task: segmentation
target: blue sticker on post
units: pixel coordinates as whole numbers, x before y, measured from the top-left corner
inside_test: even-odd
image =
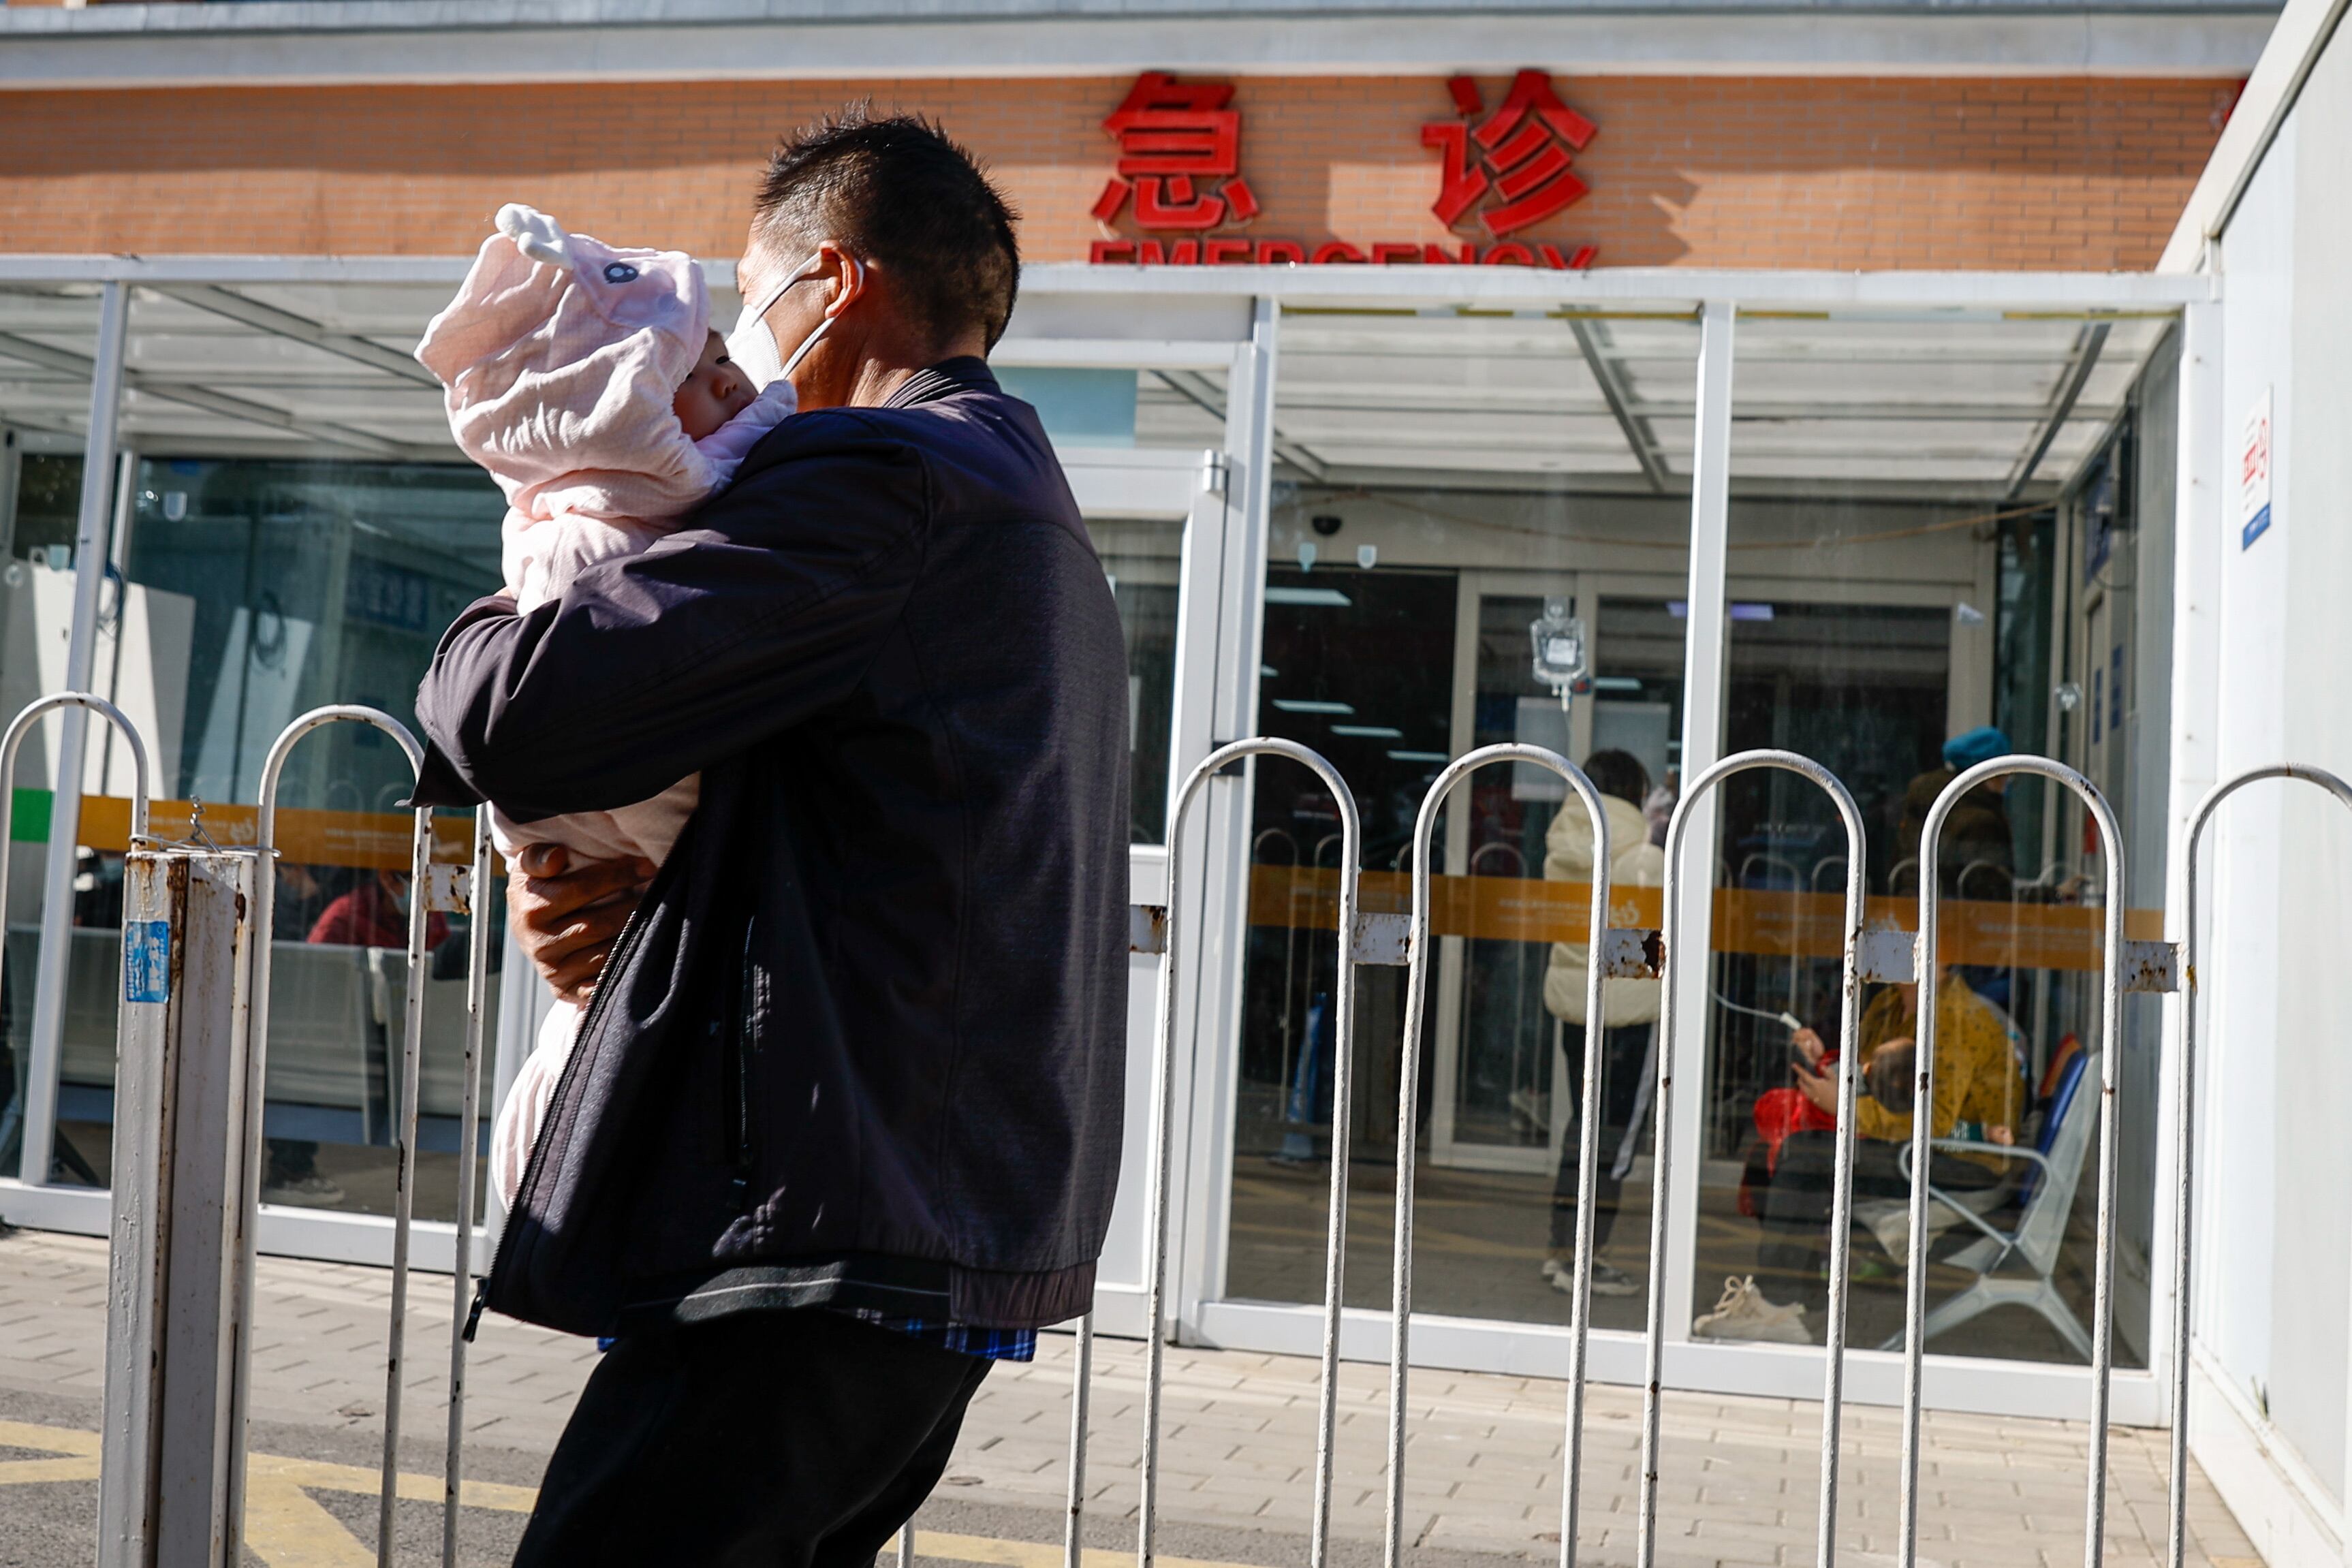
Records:
[[[170,991],[171,948],[170,925],[168,920],[126,921],[124,931],[124,976],[126,1003],[168,1003]]]

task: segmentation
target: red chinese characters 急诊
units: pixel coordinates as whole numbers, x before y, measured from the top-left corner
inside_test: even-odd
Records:
[[[1568,207],[1588,193],[1588,187],[1572,171],[1573,153],[1583,150],[1598,132],[1594,123],[1561,101],[1545,73],[1528,68],[1517,74],[1501,106],[1480,121],[1485,106],[1476,82],[1465,75],[1450,79],[1447,86],[1462,119],[1424,124],[1422,142],[1443,154],[1442,184],[1432,212],[1448,227],[1454,227],[1483,199],[1492,197],[1477,216],[1488,232],[1498,237],[1521,230]]]
[[[1260,205],[1239,169],[1240,113],[1229,107],[1234,89],[1231,83],[1179,83],[1171,72],[1149,71],[1139,76],[1125,99],[1102,125],[1120,146],[1116,170],[1091,211],[1106,225],[1116,219],[1132,198],[1135,223],[1147,229],[1202,231],[1256,216]]]

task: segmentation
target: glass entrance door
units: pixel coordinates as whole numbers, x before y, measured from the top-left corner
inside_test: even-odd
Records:
[[[1459,310],[1373,304],[1284,314],[1271,436],[1277,465],[1266,534],[1256,730],[1315,747],[1348,779],[1362,818],[1365,907],[1402,910],[1423,793],[1450,758],[1493,741],[1532,740],[1612,773],[1616,855],[1648,847],[1642,803],[1675,768],[1684,640],[1670,610],[1687,575],[1689,437],[1696,332],[1687,307],[1610,312]],[[1570,1298],[1553,1283],[1573,1210],[1555,1199],[1559,1150],[1573,1146],[1571,1069],[1562,1043],[1582,1061],[1584,896],[1592,854],[1580,813],[1563,825],[1558,782],[1523,768],[1483,770],[1458,788],[1435,836],[1444,897],[1417,1103],[1400,1106],[1406,974],[1395,967],[1360,970],[1350,1103],[1334,1103],[1336,941],[1328,896],[1339,849],[1336,813],[1316,783],[1295,768],[1260,763],[1255,776],[1223,1295],[1229,1302],[1307,1303],[1320,1299],[1328,1157],[1340,1138],[1351,1147],[1348,1303],[1374,1308],[1388,1300],[1391,1209],[1400,1132],[1419,1149],[1416,1305],[1433,1315],[1551,1325],[1565,1323]],[[1637,1095],[1655,1011],[1654,984],[1611,983],[1603,1100],[1611,1183],[1595,1220],[1610,1271],[1597,1321],[1637,1329],[1648,1265],[1647,1156]],[[1581,622],[1594,662],[1570,698],[1535,679],[1529,627],[1549,606]]]
[[[2144,381],[2163,372],[2162,320],[1892,313],[1740,320],[1730,457],[1725,750],[1780,745],[1819,759],[1846,784],[1865,820],[1872,920],[1916,924],[1928,811],[1959,768],[2011,751],[2060,756],[2093,776],[2142,847],[2126,929],[2153,935],[2160,926],[2163,755],[2132,748],[2126,681],[2143,656],[2119,618],[2137,557],[2132,442]],[[2076,1367],[2089,1362],[2096,1166],[2086,1162],[2097,1117],[2114,1115],[2127,1145],[2149,1151],[2158,1110],[2155,1006],[2127,1012],[2125,1039],[2102,1042],[2095,1023],[2098,846],[2073,801],[2031,778],[1995,781],[1958,801],[1945,823],[1933,884],[1943,922],[1931,984],[1867,986],[1854,1039],[1838,1039],[1836,946],[1801,934],[1844,879],[1845,837],[1822,792],[1786,774],[1752,773],[1728,782],[1719,806],[1708,1040],[1700,1084],[1695,1268],[1686,1317],[1694,1342],[1822,1342],[1826,1307],[1831,1127],[1822,1079],[1791,1062],[1800,1022],[1860,1069],[1849,1326],[1857,1349],[1893,1349],[1904,1330],[1911,1098],[1906,1076],[1920,1009],[1937,1009],[1937,1095],[1924,1109],[1935,1134],[1926,1334],[1933,1354]],[[2152,1152],[2123,1171],[2120,1277],[2149,1278]],[[2144,1285],[2116,1301],[2118,1365],[2147,1365],[2148,1290]],[[2138,1076],[2109,1108],[2076,1094],[2105,1049]],[[2052,593],[2072,600],[2056,619],[2057,710],[2076,727],[2052,735],[2036,689],[2051,678]],[[1756,1295],[1717,1298],[1725,1276],[1752,1277]],[[2052,524],[2076,531],[2053,559]],[[2039,1293],[2020,1306],[2016,1278]]]
[[[1642,595],[1640,578],[1602,573],[1480,573],[1465,574],[1454,656],[1453,755],[1500,742],[1542,745],[1582,764],[1605,754],[1600,767],[1643,798],[1625,803],[1644,815],[1629,837],[1630,816],[1615,828],[1614,855],[1627,861],[1628,880],[1620,900],[1633,913],[1647,906],[1639,846],[1657,839],[1679,771],[1682,651],[1680,627],[1665,599]],[[1581,1029],[1570,1027],[1582,942],[1551,944],[1489,936],[1450,939],[1443,945],[1433,1024],[1435,1089],[1430,1121],[1430,1163],[1436,1167],[1552,1173],[1572,1131]],[[1476,879],[1487,900],[1513,899],[1517,882],[1564,884],[1584,878],[1582,808],[1568,808],[1565,784],[1542,768],[1520,764],[1472,783],[1478,809],[1453,819],[1446,838],[1445,873]],[[1566,702],[1534,672],[1533,630],[1555,601],[1587,627],[1590,678]],[[1552,888],[1546,895],[1550,920],[1574,924],[1583,919]],[[1631,1168],[1638,1152],[1623,1139],[1610,1158]]]
[[[1817,757],[1853,788],[1865,816],[1874,921],[1916,921],[1917,830],[1948,742],[1998,725],[2019,749],[2067,754],[2025,716],[2050,679],[2058,731],[2096,688],[2109,773],[2119,747],[2114,666],[2147,663],[2093,601],[2123,576],[2096,553],[2098,499],[2086,437],[2150,362],[2163,322],[1921,318],[1706,310],[1709,380],[1699,374],[1700,311],[1475,307],[1349,297],[1284,309],[1270,416],[1266,525],[1246,546],[1261,567],[1255,715],[1230,731],[1293,738],[1330,758],[1356,796],[1367,910],[1408,908],[1412,825],[1425,790],[1451,759],[1495,741],[1537,742],[1579,761],[1607,799],[1614,925],[1655,925],[1664,864],[1656,835],[1690,771],[1734,751],[1777,746]],[[1835,1024],[1837,942],[1814,951],[1820,906],[1833,934],[1846,851],[1828,806],[1798,781],[1744,775],[1711,800],[1684,870],[1696,881],[1677,997],[1696,1026],[1676,1047],[1674,1144],[1656,1147],[1657,988],[1611,981],[1599,1024],[1601,1181],[1588,1196],[1559,1173],[1579,1138],[1591,834],[1555,781],[1517,765],[1485,769],[1459,785],[1435,827],[1434,973],[1423,1018],[1408,1019],[1401,969],[1359,969],[1349,1096],[1336,1093],[1337,811],[1297,769],[1257,763],[1227,898],[1244,961],[1228,1036],[1204,1029],[1201,1047],[1231,1064],[1220,1150],[1189,1222],[1206,1231],[1186,1321],[1213,1342],[1299,1351],[1317,1342],[1331,1154],[1349,1149],[1346,1301],[1370,1336],[1388,1303],[1397,1151],[1416,1150],[1415,1346],[1444,1364],[1559,1369],[1569,1295],[1556,1281],[1580,1202],[1596,1207],[1595,1366],[1605,1378],[1639,1376],[1658,1161],[1675,1162],[1665,1235],[1666,1338],[1695,1384],[1797,1394],[1818,1380],[1817,1364],[1746,1342],[1820,1341],[1812,1252],[1780,1248],[1778,1145],[1808,1159],[1822,1128],[1766,1126],[1797,1097],[1790,1025]],[[2086,917],[2078,812],[2021,788],[1976,815],[2011,828],[1944,847],[1949,926],[1969,935],[1948,971],[2012,1101],[1955,1124],[2037,1142],[2067,1131],[2066,1074],[2085,1046],[2073,934]],[[2065,1331],[2006,1314],[1943,1329],[1939,1356],[1971,1359],[1958,1400],[2055,1409],[2080,1384],[1984,1361],[2065,1363]],[[1875,1229],[1857,1236],[1856,1397],[1900,1394],[1878,1357],[1900,1269]],[[1532,658],[1538,619],[1575,623],[1589,654],[1565,703]],[[1729,416],[1722,492],[1695,495],[1701,398]],[[1959,1233],[1937,1237],[1932,1290],[1964,1308],[1975,1262]],[[1775,1321],[1718,1313],[1725,1274],[1755,1278]],[[1866,1054],[1904,1034],[1891,987],[1854,1046]],[[2053,1267],[2062,1293],[2077,1291],[2081,1251],[2073,1229]],[[1420,1051],[1418,1099],[1400,1104],[1406,1038]],[[1863,1135],[1891,1147],[1874,1100]],[[2032,1188],[1994,1191],[2014,1211]]]
[[[1596,868],[1587,815],[1554,773],[1519,763],[1476,774],[1463,786],[1471,809],[1447,814],[1444,870],[1471,891],[1469,929],[1441,941],[1433,1012],[1427,1183],[1473,1184],[1517,1210],[1520,1246],[1539,1212],[1543,1255],[1482,1258],[1522,1296],[1550,1285],[1570,1249],[1585,1052],[1586,890]],[[1580,763],[1601,789],[1609,816],[1612,924],[1655,924],[1663,831],[1679,776],[1683,646],[1672,603],[1631,573],[1465,573],[1456,643],[1454,755],[1501,742],[1542,745]],[[1601,1046],[1598,1324],[1639,1329],[1652,1206],[1652,1118],[1659,988],[1653,983],[1611,981],[1605,985]],[[1533,656],[1538,626],[1563,613],[1586,628],[1589,673],[1565,698],[1538,677]],[[1558,1316],[1557,1301],[1534,1297],[1542,1321]]]

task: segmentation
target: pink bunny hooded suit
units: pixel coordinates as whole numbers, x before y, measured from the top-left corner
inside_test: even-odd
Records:
[[[728,481],[751,447],[794,408],[791,384],[779,379],[720,429],[698,442],[688,437],[672,406],[676,390],[698,364],[709,331],[708,291],[698,267],[682,252],[614,248],[562,229],[542,214],[513,205],[503,208],[454,300],[431,321],[415,356],[444,384],[451,429],[461,449],[492,474],[510,503],[501,531],[504,580],[525,611],[559,595],[576,572],[594,562],[646,552],[676,528],[691,509]],[[688,776],[650,800],[610,811],[572,814],[520,826],[493,811],[499,849],[510,856],[524,844],[557,843],[587,858],[666,858],[697,805],[698,780]],[[558,1002],[499,1121],[492,1149],[493,1176],[510,1198],[578,1024],[578,1008]]]

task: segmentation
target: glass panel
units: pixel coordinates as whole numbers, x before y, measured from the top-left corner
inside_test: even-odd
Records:
[[[1184,523],[1202,479],[1204,455],[1223,450],[1227,374],[1222,370],[1167,370],[1000,363],[992,366],[1003,388],[1034,407],[1066,470],[1116,595],[1129,657],[1133,844],[1156,845],[1164,841],[1173,712],[1178,590]]]
[[[1090,520],[1088,525],[1113,587],[1128,650],[1130,743],[1131,842],[1139,845],[1164,842],[1171,734],[1182,523],[1129,519]]]
[[[146,735],[155,763],[158,831],[184,832],[192,800],[203,802],[207,830],[224,842],[250,841],[262,758],[286,722],[307,709],[337,700],[377,707],[415,730],[412,699],[439,632],[465,603],[497,587],[500,496],[484,475],[466,466],[151,458],[136,461],[117,615],[100,679]],[[309,738],[293,754],[283,781],[265,1136],[264,1202],[391,1213],[405,961],[410,769],[392,741],[365,726],[340,723]],[[121,838],[98,841],[83,903],[61,1083],[61,1132],[102,1153],[111,1119],[114,1035],[110,984],[84,996],[86,978],[111,979],[119,951]],[[463,1051],[466,919],[432,916],[415,1212],[422,1217],[454,1218]],[[467,859],[471,815],[446,814],[437,858]],[[97,759],[100,788],[125,786],[120,752]]]
[[[99,308],[99,289],[93,286],[0,289],[0,585],[5,589],[0,606],[0,705],[9,718],[38,695],[65,688],[75,581],[74,563]],[[0,987],[0,1174],[18,1174],[31,1053],[36,967],[62,721],[52,717],[28,736],[18,759],[5,927],[5,980]],[[46,1174],[65,1183],[102,1184],[108,1153],[101,1125],[94,1131],[63,1105]],[[110,1057],[114,963],[78,939],[69,947],[68,1009],[105,1008]],[[93,850],[79,848],[72,921],[102,940],[120,912]],[[81,783],[86,793],[103,793],[105,761],[93,744]]]
[[[367,701],[403,719],[435,637],[457,605],[497,583],[499,495],[479,472],[452,464],[437,389],[407,353],[446,289],[291,287],[133,291],[120,437],[128,465],[114,505],[91,683],[134,720],[155,758],[159,831],[185,831],[192,796],[208,800],[207,828],[225,843],[249,836],[259,757],[288,717],[321,701]],[[271,1200],[389,1211],[397,1024],[406,979],[397,931],[406,861],[406,764],[385,739],[341,728],[306,744],[289,773],[280,930],[268,1118]],[[25,381],[0,380],[0,403],[19,461],[10,518],[8,707],[62,685],[79,444],[96,290],[14,290],[0,298],[0,359],[28,367]],[[83,829],[63,1025],[57,1179],[100,1184],[108,1166],[128,754],[101,730],[85,765]],[[436,963],[429,1000],[418,1214],[446,1217],[454,1210],[456,1068],[463,982],[443,977],[455,949]],[[28,846],[13,873],[9,1001],[24,996],[34,972],[41,849]],[[20,1064],[30,1044],[30,1007],[10,1007],[11,1044]],[[39,843],[43,811],[19,811],[16,834]],[[21,1097],[12,1089],[0,1139],[11,1142]],[[26,762],[54,773],[36,742]],[[464,858],[463,824],[446,847]]]
[[[1364,823],[1367,908],[1403,910],[1410,835],[1423,793],[1449,758],[1494,741],[1540,742],[1587,763],[1611,795],[1614,868],[1631,912],[1654,895],[1658,858],[1643,806],[1674,784],[1682,689],[1682,626],[1670,613],[1684,583],[1696,332],[1692,311],[1678,305],[1606,315],[1425,310],[1402,301],[1391,308],[1286,315],[1276,402],[1276,451],[1257,730],[1321,750],[1349,783]],[[1576,1089],[1582,1063],[1584,890],[1591,868],[1591,831],[1552,774],[1498,765],[1464,784],[1438,832],[1446,888],[1412,1134],[1419,1149],[1416,1304],[1427,1311],[1541,1322],[1566,1321],[1550,1267],[1572,1234]],[[1261,762],[1257,770],[1228,1293],[1292,1302],[1320,1299],[1327,1162],[1334,1135],[1349,1136],[1354,1173],[1348,1300],[1363,1307],[1387,1300],[1405,973],[1392,967],[1360,971],[1352,1104],[1332,1106],[1337,812],[1318,784],[1295,767]],[[1610,982],[1604,1033],[1600,1324],[1638,1329],[1647,1261],[1649,1167],[1644,1079],[1656,1011],[1656,985]],[[1549,616],[1559,635],[1580,629],[1589,668],[1573,673],[1569,702],[1538,674],[1536,625]],[[1569,1202],[1554,1205],[1563,1159],[1570,1163]]]
[[[2085,768],[2126,822],[2136,936],[2160,926],[2167,726],[2162,716],[2167,619],[2133,615],[2143,567],[2170,560],[2169,469],[2147,457],[2142,429],[2169,429],[2171,345],[2164,319],[2016,319],[1941,312],[1922,318],[1741,319],[1736,339],[1726,751],[1782,746],[1817,758],[1846,782],[1864,816],[1874,917],[1915,926],[1923,819],[1957,767],[2011,750],[2051,754]],[[1973,794],[1949,816],[1937,855],[1945,937],[1937,989],[1937,1187],[1929,1276],[1931,1352],[2062,1362],[2087,1360],[2095,1102],[2071,1077],[2096,1048],[2098,856],[2071,800],[2022,779]],[[1906,1187],[1895,1152],[1909,1137],[1908,1053],[1920,988],[1872,987],[1856,1042],[1838,1040],[1836,930],[1846,844],[1825,796],[1792,774],[1756,773],[1730,780],[1722,792],[1695,1335],[1817,1342],[1826,1298],[1830,1087],[1805,1064],[1816,1046],[1862,1052],[1852,1342],[1900,1342]],[[2123,1044],[2127,1189],[2119,1279],[2147,1277],[2158,1010],[2135,1006]],[[2145,1364],[2145,1285],[2118,1301],[2118,1364]],[[2004,1277],[2049,1279],[2049,1306],[1991,1305],[1980,1284],[1998,1265]],[[1724,1278],[1754,1275],[1759,1295],[1722,1294]],[[1998,1153],[2001,1144],[2035,1148],[2046,1166]],[[1978,1221],[2019,1242],[2004,1256]]]
[[[1138,447],[1191,449],[1223,449],[1226,429],[1228,372],[1220,369],[1154,369],[1139,372],[1136,412]]]
[[[323,702],[362,702],[415,727],[411,699],[439,633],[461,605],[498,585],[500,496],[484,473],[453,459],[437,384],[408,357],[425,320],[447,300],[446,287],[279,285],[135,292],[128,362],[138,381],[123,403],[122,444],[138,454],[113,549],[119,580],[100,655],[100,684],[142,729],[156,757],[158,803],[204,801],[206,827],[224,843],[250,836],[262,756],[289,719]],[[304,741],[285,773],[266,1115],[265,1202],[390,1213],[404,994],[409,770],[395,744],[362,725],[336,725]],[[465,919],[432,918],[415,1213],[454,1216],[463,1049]],[[68,1011],[62,1099],[99,1142],[111,1115],[111,1007],[100,992]],[[442,824],[438,858],[465,860],[471,818],[454,813]],[[119,843],[99,852],[92,875],[103,889],[120,884]],[[188,805],[158,804],[160,830],[187,821]],[[110,973],[113,934],[91,931],[92,952]],[[100,760],[102,782],[121,788],[120,755]]]
[[[459,605],[499,583],[499,495],[482,473],[452,460],[438,388],[408,354],[446,287],[281,284],[134,291],[128,362],[138,382],[122,405],[122,445],[138,455],[116,541],[100,680],[136,718],[158,752],[160,797],[205,800],[215,835],[233,839],[253,797],[261,754],[287,718],[321,701],[365,701],[409,722],[409,699],[438,632]],[[310,847],[281,865],[268,1108],[271,1200],[370,1210],[388,1207],[401,994],[405,772],[395,747],[363,731],[341,726],[304,742],[285,781],[289,830]],[[1172,689],[1176,559],[1201,448],[1223,446],[1223,372],[1032,371],[1025,385],[1059,445],[1126,463],[1128,482],[1089,507],[1129,637],[1139,842],[1160,836]],[[81,422],[96,291],[16,291],[0,297],[1,329],[31,347],[0,354],[0,416],[37,449],[8,509],[24,590],[56,579],[66,597]],[[62,1092],[80,1173],[101,1180],[111,1102],[111,996],[121,843],[87,849]],[[463,924],[435,922],[417,1213],[445,1215],[454,1197]],[[19,981],[30,978],[39,885],[38,849],[19,858],[11,952]],[[18,702],[60,682],[26,656],[8,663]],[[89,791],[125,787],[120,748],[93,750]],[[27,609],[13,634],[47,655],[53,644]],[[442,854],[462,859],[465,822],[445,822]],[[12,1137],[20,1094],[0,1102],[0,1136]],[[20,1062],[30,1008],[9,1018]],[[714,288],[714,315],[732,314],[726,289]]]
[[[438,383],[410,357],[426,322],[450,299],[448,286],[272,285],[238,289],[183,287],[167,295],[141,289],[134,294],[128,363],[140,379],[125,398],[121,437],[126,447],[151,454],[443,461],[454,459]]]
[[[467,466],[163,459],[141,464],[127,574],[156,626],[172,626],[178,647],[154,649],[157,745],[169,795],[251,803],[264,753],[289,719],[325,701],[362,702],[414,728],[413,696],[440,631],[464,605],[498,585],[498,525],[504,503],[486,476]],[[390,739],[356,723],[314,733],[293,754],[284,777],[268,1086],[266,1201],[390,1213],[405,963],[409,768]],[[452,1218],[464,1019],[465,921],[436,915],[431,921],[416,1213]],[[469,817],[450,815],[440,858],[463,860]]]
[[[1221,369],[1145,369],[1048,366],[992,362],[992,368],[1003,389],[1034,407],[1057,451],[1080,457],[1108,449],[1223,449],[1225,435],[1227,371]]]

